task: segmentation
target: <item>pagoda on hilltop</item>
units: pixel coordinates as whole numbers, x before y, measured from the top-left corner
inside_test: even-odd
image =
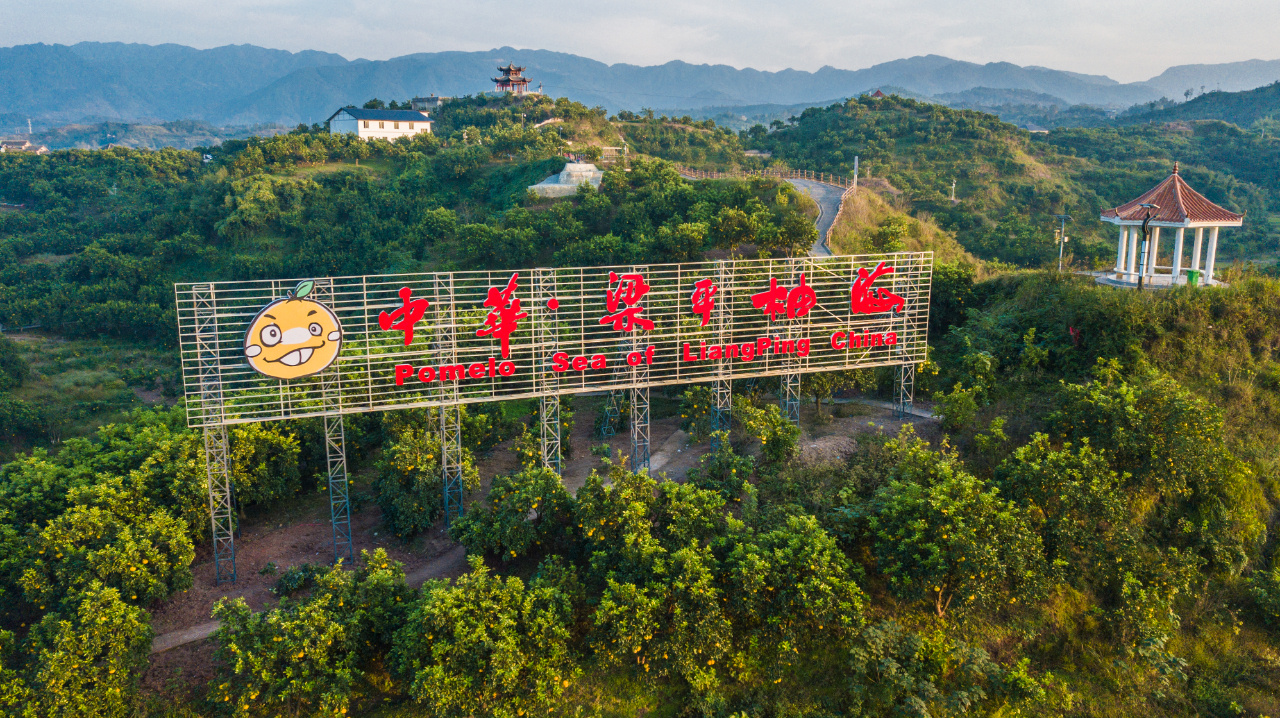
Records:
[[[522,76],[525,67],[516,66],[510,62],[506,66],[500,66],[496,68],[503,74],[499,77],[492,78],[495,83],[495,92],[511,92],[519,97],[529,93],[530,80]]]
[[[1172,174],[1159,184],[1136,199],[1101,213],[1101,221],[1120,226],[1115,268],[1099,274],[1099,282],[1122,286],[1136,286],[1140,275],[1145,279],[1146,286],[1170,286],[1187,283],[1192,276],[1194,283],[1205,285],[1219,284],[1214,275],[1220,227],[1242,227],[1244,216],[1215,204],[1190,187],[1181,176],[1176,162]],[[1173,231],[1175,235],[1171,252],[1162,257],[1160,243],[1162,229]],[[1187,230],[1195,230],[1190,262],[1185,261],[1185,237]],[[1144,247],[1142,233],[1144,221],[1150,233],[1149,247]]]

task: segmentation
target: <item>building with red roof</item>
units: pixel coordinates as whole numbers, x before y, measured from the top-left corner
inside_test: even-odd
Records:
[[[1176,162],[1172,174],[1149,191],[1129,202],[1102,212],[1100,220],[1120,226],[1116,265],[1104,277],[1109,284],[1136,285],[1140,275],[1148,286],[1170,286],[1188,282],[1188,272],[1197,272],[1201,284],[1215,284],[1214,275],[1216,252],[1221,227],[1242,227],[1243,215],[1218,206],[1196,192],[1181,176]],[[1162,228],[1176,231],[1168,265],[1160,263],[1160,241]],[[1191,263],[1185,263],[1185,236],[1188,229],[1195,229]],[[1207,255],[1202,268],[1201,262],[1206,230],[1208,235]],[[1145,221],[1150,231],[1150,242],[1144,242],[1142,227]]]

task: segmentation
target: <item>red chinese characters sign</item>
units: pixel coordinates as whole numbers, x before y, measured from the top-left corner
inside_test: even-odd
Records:
[[[257,334],[247,340],[248,322],[225,356],[243,357],[218,369],[224,400],[217,413],[198,413],[195,423],[248,421],[323,413],[319,386],[344,407],[388,408],[499,400],[631,386],[639,369],[650,386],[804,371],[831,371],[923,361],[932,258],[926,253],[904,253],[876,258],[839,257],[786,260],[738,260],[638,267],[575,268],[314,279],[307,306],[282,295],[291,280],[179,285],[178,296],[187,386],[207,386],[208,368],[201,370],[198,335],[197,298],[214,303],[222,317],[242,311],[227,308],[240,301],[248,318],[273,307],[299,305],[298,330],[273,314],[281,339],[254,324]],[[338,355],[327,369],[303,377],[301,371],[265,375],[251,363],[318,353],[331,347]]]

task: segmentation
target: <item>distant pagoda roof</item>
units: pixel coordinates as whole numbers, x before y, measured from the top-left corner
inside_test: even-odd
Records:
[[[504,76],[491,79],[496,83],[527,84],[531,82],[529,78],[510,76]]]
[[[1230,211],[1215,204],[1190,187],[1180,175],[1176,162],[1172,174],[1153,188],[1136,199],[1114,208],[1102,211],[1101,220],[1116,224],[1140,224],[1151,210],[1151,224],[1169,226],[1241,226],[1244,215]],[[1158,209],[1142,208],[1143,204],[1157,205]]]
[[[509,75],[513,74],[517,75],[524,71],[527,67],[517,66],[509,62],[506,66],[498,66],[497,69],[505,75]]]

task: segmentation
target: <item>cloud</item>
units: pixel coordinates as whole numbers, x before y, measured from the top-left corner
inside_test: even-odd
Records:
[[[1156,5],[1135,0],[1072,0],[1056,3],[1007,0],[810,0],[806,3],[757,0],[652,0],[642,3],[607,0],[532,0],[521,4],[491,0],[400,2],[381,0],[200,0],[47,0],[41,3],[10,4],[0,34],[0,45],[46,42],[72,43],[84,40],[185,44],[200,47],[245,43],[292,50],[314,49],[373,59],[444,50],[480,50],[506,45],[571,52],[611,63],[658,64],[674,59],[773,70],[792,68],[812,70],[825,65],[854,69],[911,55],[936,54],[975,62],[1008,61],[1111,76],[1123,81],[1149,78],[1171,65],[1275,57],[1274,28],[1280,26],[1280,4],[1270,0],[1234,0],[1209,6],[1201,0],[1170,0]]]

